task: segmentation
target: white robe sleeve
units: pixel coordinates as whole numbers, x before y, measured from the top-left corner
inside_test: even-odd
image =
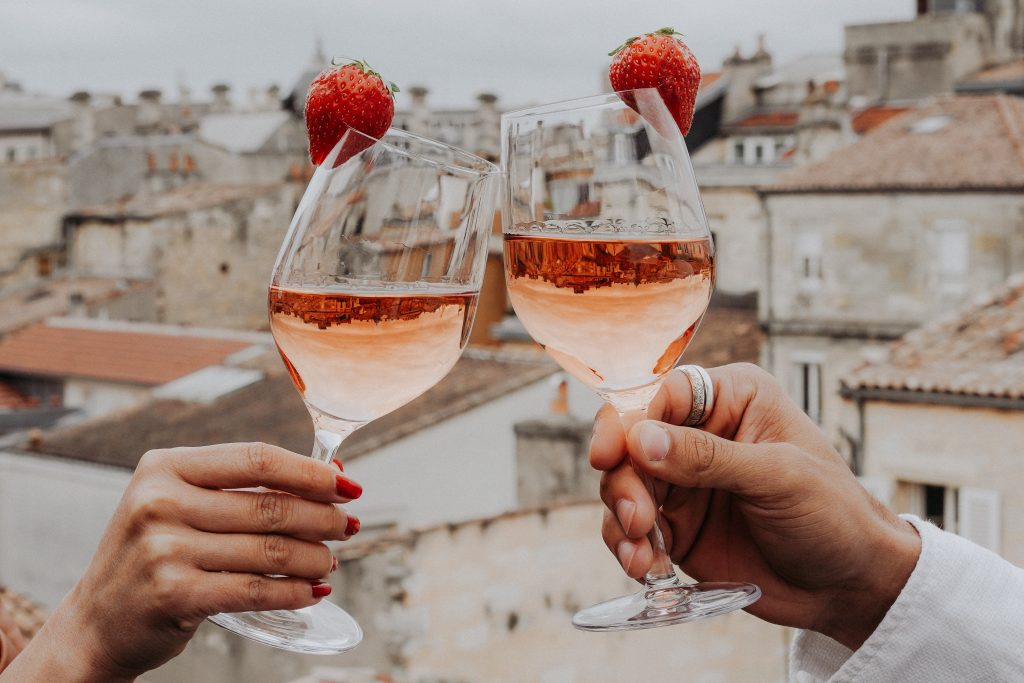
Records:
[[[790,654],[790,681],[794,683],[863,683],[885,681],[904,683],[953,683],[1011,681],[1024,681],[1024,571],[985,549],[912,516],[904,515],[918,530],[923,541],[919,560],[901,593],[871,636],[854,652],[826,636],[808,631],[797,631]]]

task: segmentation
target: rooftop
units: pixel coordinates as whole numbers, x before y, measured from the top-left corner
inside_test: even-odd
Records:
[[[957,90],[967,91],[981,89],[994,89],[1000,86],[1014,86],[1018,88],[1024,85],[1024,59],[1017,60],[982,70],[957,84]]]
[[[857,142],[837,150],[820,161],[802,166],[782,176],[766,191],[778,193],[912,191],[1003,191],[1024,189],[1024,102],[1014,96],[996,95],[948,96],[931,100],[901,116],[895,117],[871,131]]]
[[[98,304],[115,299],[125,294],[152,287],[152,283],[114,278],[82,277],[63,277],[34,282],[22,287],[7,289],[0,298],[0,336],[50,317],[67,313],[79,302],[86,304]]]
[[[1009,399],[1024,399],[1024,276],[1018,275],[1010,279],[1006,286],[953,315],[925,325],[907,334],[890,348],[887,359],[867,362],[841,379],[845,391],[882,390],[887,392]]]
[[[0,91],[0,131],[37,131],[46,130],[59,121],[70,118],[72,113],[71,103],[65,100],[19,92]]]
[[[755,112],[729,125],[730,128],[793,128],[797,124],[799,117],[799,113],[795,111],[766,111],[764,112]]]
[[[191,183],[162,193],[150,195],[137,195],[121,201],[81,208],[68,216],[70,220],[81,222],[92,220],[120,221],[132,219],[143,220],[208,208],[240,200],[257,198],[286,187],[286,183],[254,184]]]
[[[172,400],[156,400],[127,412],[45,434],[37,452],[132,469],[143,453],[150,449],[232,442],[259,441],[276,444],[299,453],[308,453],[312,443],[312,422],[306,409],[280,362],[269,364],[270,374],[264,379],[206,404]],[[346,440],[341,450],[343,460],[352,459],[544,378],[556,371],[556,367],[532,354],[526,356],[471,350],[467,351],[451,372],[440,383],[412,402],[358,430]]]
[[[282,110],[275,111],[210,114],[200,120],[198,135],[199,139],[234,153],[256,153],[268,140],[292,116],[289,112]]]
[[[852,127],[855,133],[859,135],[863,135],[892,119],[910,110],[906,107],[899,107],[879,105],[865,108],[853,113],[852,118]]]
[[[6,615],[11,618],[25,640],[29,640],[40,630],[47,616],[41,608],[23,596],[0,585],[0,615]]]
[[[0,340],[0,374],[62,378],[75,377],[152,386],[162,384],[224,361],[228,356],[253,345],[254,335],[230,334],[216,334],[171,326],[134,324],[110,324],[99,321],[57,318],[17,331]]]

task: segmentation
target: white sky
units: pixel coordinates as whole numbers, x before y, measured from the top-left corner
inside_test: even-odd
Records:
[[[229,82],[238,92],[275,83],[288,89],[311,57],[315,35],[322,36],[328,55],[362,57],[398,85],[427,84],[432,106],[468,106],[483,89],[497,93],[505,106],[587,95],[601,90],[600,74],[609,61],[606,53],[628,36],[670,25],[683,33],[705,70],[716,70],[738,42],[748,54],[762,31],[778,64],[810,52],[842,51],[842,25],[912,17],[912,0],[170,0],[0,0],[0,70],[30,90],[64,96],[80,89],[118,93],[133,98],[142,88],[159,87],[169,94],[182,81],[198,95],[215,82]]]

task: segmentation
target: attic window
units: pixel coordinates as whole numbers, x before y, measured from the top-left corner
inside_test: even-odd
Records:
[[[918,134],[928,134],[937,132],[947,127],[952,121],[951,116],[941,115],[932,115],[924,118],[912,124],[910,127],[911,132]]]

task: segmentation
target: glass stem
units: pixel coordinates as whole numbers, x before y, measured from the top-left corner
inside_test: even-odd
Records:
[[[653,550],[653,562],[650,569],[645,575],[645,584],[650,591],[682,584],[667,553],[663,534],[659,523],[660,519],[660,502],[656,494],[655,482],[650,476],[634,467],[634,469],[644,484],[654,504],[656,512],[654,526],[648,534],[648,538]],[[646,418],[647,401],[639,407],[629,410],[622,410],[617,407],[624,429],[627,433],[636,423]]]
[[[328,464],[335,458],[340,447],[344,440],[357,429],[366,424],[365,422],[352,422],[314,414],[313,419],[315,427],[315,438],[312,457]]]

